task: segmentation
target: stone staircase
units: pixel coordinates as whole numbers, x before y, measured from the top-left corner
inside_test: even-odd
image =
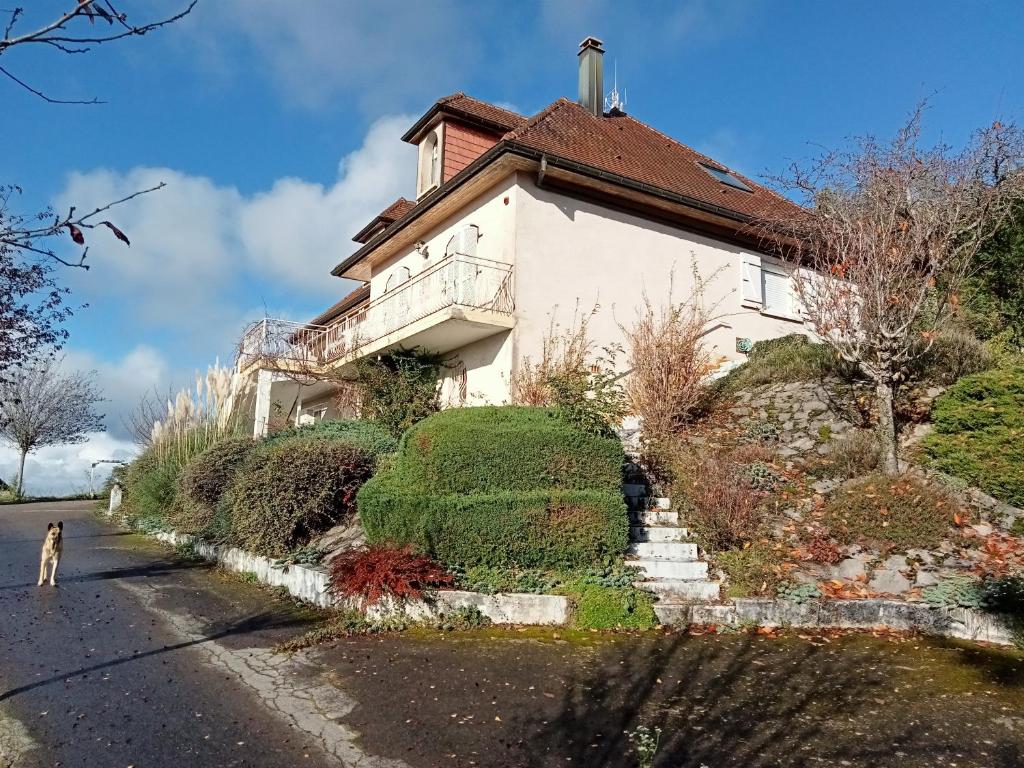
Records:
[[[719,596],[719,583],[708,579],[708,563],[700,559],[696,543],[689,541],[689,529],[680,526],[678,512],[672,510],[670,498],[650,497],[648,484],[641,477],[637,477],[638,482],[628,482],[622,485],[630,516],[630,543],[625,563],[640,570],[644,575],[644,579],[635,583],[639,587],[655,593],[662,603],[701,600],[717,600]]]

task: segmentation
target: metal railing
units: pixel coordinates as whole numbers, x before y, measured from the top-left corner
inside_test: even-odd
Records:
[[[261,358],[268,361],[278,360],[319,365],[338,359],[449,306],[459,306],[510,315],[515,308],[511,264],[455,253],[365,305],[360,306],[330,325],[321,326],[268,318],[252,323],[243,334],[238,356],[240,368]]]

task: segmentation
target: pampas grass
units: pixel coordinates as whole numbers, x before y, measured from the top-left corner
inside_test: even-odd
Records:
[[[160,464],[184,465],[194,456],[218,440],[235,433],[240,416],[234,406],[243,399],[249,387],[248,381],[243,382],[233,369],[220,365],[218,360],[203,376],[196,372],[194,394],[191,389],[182,389],[174,398],[167,401],[165,417],[153,423],[150,443]]]

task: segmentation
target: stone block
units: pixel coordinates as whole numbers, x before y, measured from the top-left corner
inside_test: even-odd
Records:
[[[875,592],[886,594],[900,594],[909,590],[913,585],[903,574],[896,570],[879,569],[873,572],[871,579],[869,582],[869,588]]]

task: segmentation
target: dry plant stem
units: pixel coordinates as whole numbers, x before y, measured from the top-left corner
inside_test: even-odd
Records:
[[[895,388],[904,381],[913,362],[928,352],[935,338],[956,313],[964,281],[971,274],[978,251],[1004,221],[1024,192],[1024,141],[1017,127],[997,122],[977,132],[963,149],[956,151],[946,145],[924,148],[921,137],[923,103],[893,139],[884,143],[870,136],[858,139],[850,149],[828,153],[807,168],[794,165],[786,176],[775,179],[783,189],[803,196],[806,207],[795,214],[775,212],[755,223],[766,243],[781,250],[801,267],[794,271],[794,285],[806,318],[823,341],[845,360],[856,365],[874,383],[879,414],[877,429],[884,472],[896,474],[899,468],[892,401]]]
[[[585,376],[590,372],[589,361],[593,354],[595,345],[589,336],[589,322],[601,308],[597,304],[588,312],[582,313],[577,302],[569,325],[564,327],[555,321],[556,306],[550,315],[548,327],[542,337],[540,360],[535,361],[524,355],[512,377],[512,395],[514,404],[531,406],[551,406],[555,402],[549,382],[556,377],[578,374]]]
[[[691,418],[705,396],[707,377],[717,363],[714,353],[703,343],[709,328],[720,315],[719,310],[722,300],[711,304],[707,302],[708,288],[720,274],[721,269],[707,277],[701,275],[695,257],[691,259],[693,288],[688,298],[680,302],[674,301],[675,275],[670,273],[668,297],[664,304],[655,308],[645,290],[643,302],[632,325],[619,324],[625,338],[629,371],[624,386],[630,409],[641,419],[645,441],[666,441]]]

